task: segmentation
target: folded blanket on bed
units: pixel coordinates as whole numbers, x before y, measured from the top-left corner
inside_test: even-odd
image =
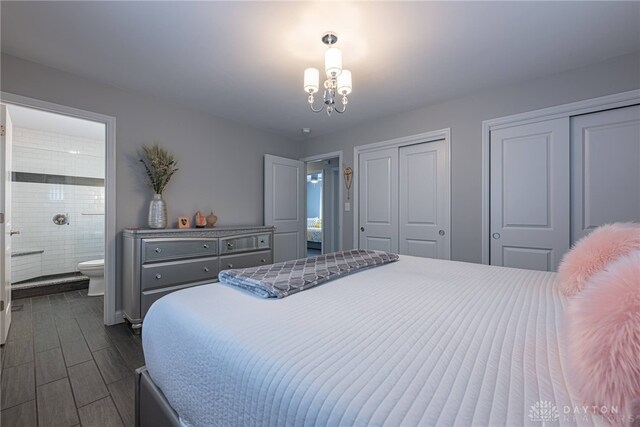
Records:
[[[219,273],[218,277],[221,282],[244,289],[262,298],[283,298],[287,296],[316,286],[341,277],[398,260],[398,255],[381,251],[355,249],[347,251],[335,252],[319,256],[277,263],[275,264],[244,269],[225,270]]]

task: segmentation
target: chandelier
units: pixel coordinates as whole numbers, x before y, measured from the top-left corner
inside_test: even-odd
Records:
[[[350,71],[342,68],[342,54],[340,50],[334,46],[338,39],[337,35],[332,32],[327,32],[322,37],[322,42],[329,47],[325,53],[325,67],[326,79],[324,82],[324,88],[323,103],[317,108],[314,107],[314,95],[319,89],[319,70],[315,68],[307,68],[304,72],[304,90],[309,94],[308,101],[310,107],[313,112],[320,112],[326,107],[327,114],[331,116],[333,111],[340,113],[344,113],[348,100],[347,96],[352,92],[352,80]],[[336,104],[336,99],[338,95],[342,95],[341,102],[343,108],[339,108]]]

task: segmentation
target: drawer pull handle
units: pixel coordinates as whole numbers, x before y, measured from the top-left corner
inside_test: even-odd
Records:
[[[209,247],[209,245],[205,243],[204,246],[203,244],[204,249],[208,249]]]
[[[162,275],[158,273],[158,274],[155,275],[155,278],[158,280],[162,278]]]
[[[228,264],[227,267],[229,268],[233,268],[233,264]]]
[[[155,248],[155,252],[158,253],[159,253],[163,250],[160,248]]]
[[[266,259],[261,259],[261,261],[260,259],[261,263],[265,263],[266,261]]]
[[[207,272],[209,272],[210,271],[208,267],[204,267],[204,271]]]

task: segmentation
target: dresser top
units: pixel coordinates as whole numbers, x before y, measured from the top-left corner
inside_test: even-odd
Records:
[[[235,235],[259,233],[262,232],[271,232],[276,228],[272,226],[230,226],[226,227],[202,228],[176,229],[123,229],[123,236],[146,238],[175,237],[223,237]]]

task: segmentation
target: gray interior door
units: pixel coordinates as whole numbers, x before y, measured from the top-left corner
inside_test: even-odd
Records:
[[[633,221],[640,222],[640,105],[577,116],[571,119],[571,148],[572,192],[571,201],[572,215],[571,236],[572,242],[579,240],[595,228],[606,223]]]
[[[385,251],[397,253],[399,245],[398,208],[398,147],[376,151],[361,153],[359,157],[359,181],[358,185],[359,193],[359,248]]]
[[[491,233],[490,264],[495,265],[549,271],[556,270],[563,255],[569,248],[570,237],[569,220],[569,118],[562,118],[491,131],[490,198]]]
[[[305,257],[306,247],[305,190],[306,181],[305,164],[301,161],[269,155],[265,155],[264,162],[264,217],[265,225],[275,226],[274,243],[274,262],[286,261]]]

